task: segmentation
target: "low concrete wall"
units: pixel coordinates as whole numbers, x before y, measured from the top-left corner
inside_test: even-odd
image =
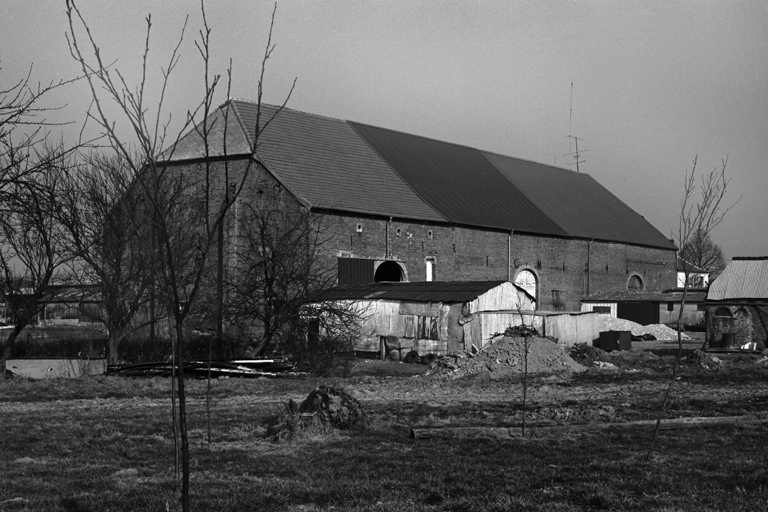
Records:
[[[6,369],[21,377],[36,379],[67,378],[77,378],[86,375],[100,375],[105,373],[107,368],[107,359],[79,359],[57,358],[45,359],[39,358],[29,359],[8,359],[6,365]]]

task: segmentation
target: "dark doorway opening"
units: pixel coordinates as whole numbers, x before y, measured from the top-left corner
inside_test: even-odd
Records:
[[[381,263],[376,270],[374,278],[375,282],[399,282],[403,280],[403,275],[401,267],[396,262],[390,261],[386,261]]]

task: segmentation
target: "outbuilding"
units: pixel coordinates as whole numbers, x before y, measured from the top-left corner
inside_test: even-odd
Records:
[[[768,337],[768,257],[736,257],[728,264],[723,272],[711,285],[707,296],[706,307],[707,316],[706,347],[710,349],[733,350],[745,349],[750,350],[765,350]]]
[[[434,282],[384,282],[354,285],[341,285],[330,290],[325,297],[330,300],[353,301],[362,319],[360,340],[355,348],[357,352],[378,353],[383,356],[400,357],[413,350],[423,356],[429,354],[441,355],[450,352],[479,348],[495,334],[512,325],[541,323],[541,318],[533,315],[535,299],[519,285],[505,281],[466,281]]]
[[[563,344],[590,343],[598,334],[598,321],[596,313],[537,311],[534,297],[521,286],[507,281],[456,281],[452,282],[390,282],[336,286],[325,295],[330,300],[353,301],[363,320],[360,338],[356,347],[356,352],[377,353],[382,357],[401,358],[409,352],[416,351],[421,357],[430,354],[440,355],[461,350],[470,351],[478,350],[489,344],[493,338],[507,329],[524,323],[535,328],[539,334],[555,338]]]

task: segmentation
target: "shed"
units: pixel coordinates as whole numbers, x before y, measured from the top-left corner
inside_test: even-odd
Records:
[[[707,323],[706,336],[706,349],[739,349],[760,350],[765,349],[768,336],[768,257],[736,257],[728,264],[723,272],[712,284],[709,289],[706,302]]]
[[[682,301],[684,290],[679,288],[657,292],[635,291],[612,292],[598,293],[582,299],[581,311],[591,311],[617,318],[629,320],[642,325],[657,324],[676,324],[682,307],[683,311],[683,323],[687,325],[696,325],[702,323],[704,318],[704,305],[707,293],[707,289],[688,289],[685,293],[685,305]]]
[[[479,348],[497,333],[512,325],[541,323],[541,318],[533,315],[535,299],[522,288],[508,281],[453,281],[449,282],[385,282],[338,286],[326,292],[324,297],[328,300],[353,301],[362,318],[361,335],[355,350],[359,352],[376,352],[382,354],[395,351],[401,354],[414,349],[422,356],[431,353],[438,355],[462,349],[469,350],[473,345]]]

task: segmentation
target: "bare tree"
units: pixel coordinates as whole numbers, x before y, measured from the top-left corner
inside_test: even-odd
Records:
[[[157,320],[159,315],[137,319],[137,314],[145,309],[151,297],[148,291],[154,276],[148,263],[152,255],[151,246],[145,242],[151,235],[145,207],[138,190],[132,186],[133,179],[123,160],[112,155],[90,153],[77,165],[68,165],[63,178],[65,182],[58,199],[60,205],[57,215],[67,234],[68,249],[73,259],[73,277],[80,285],[98,285],[102,307],[89,313],[92,319],[104,323],[108,332],[107,355],[109,365],[119,362],[119,346],[122,340],[133,331]]]
[[[724,269],[726,265],[725,259],[721,247],[713,242],[709,233],[705,234],[697,231],[694,231],[689,238],[688,242],[680,248],[680,257],[687,262],[709,272],[715,276],[719,275]]]
[[[50,299],[51,285],[65,280],[65,265],[70,258],[66,251],[64,233],[56,218],[57,200],[61,183],[61,167],[64,157],[60,148],[44,149],[43,154],[35,157],[35,174],[27,174],[24,179],[6,184],[2,219],[0,223],[0,271],[2,275],[0,293],[9,311],[13,328],[5,340],[0,340],[0,372],[4,380],[6,373],[6,360],[11,356],[14,345],[23,329],[35,321],[40,312],[44,310],[46,300]]]
[[[678,231],[675,236],[676,245],[682,248],[689,246],[696,237],[708,239],[713,229],[721,223],[729,211],[737,204],[740,199],[729,205],[725,202],[730,180],[726,177],[727,157],[721,161],[721,165],[700,176],[697,183],[697,157],[694,157],[691,172],[686,171],[684,183],[684,192],[681,204]],[[665,408],[673,388],[682,357],[682,344],[683,314],[689,286],[691,269],[689,265],[684,265],[684,284],[677,324],[678,353],[672,367],[671,378],[659,408],[656,425],[647,455],[649,459],[652,455]]]
[[[360,316],[348,303],[325,300],[324,295],[336,282],[336,262],[324,256],[324,246],[330,239],[329,219],[302,206],[286,190],[269,186],[259,186],[252,201],[242,205],[232,277],[227,283],[227,315],[229,322],[250,328],[255,341],[252,349],[256,355],[271,353],[291,354],[302,369],[321,374],[340,370],[340,353],[351,351]]]
[[[46,141],[48,127],[63,124],[49,121],[45,115],[62,108],[42,105],[43,98],[54,90],[71,83],[77,79],[53,81],[46,84],[32,82],[32,65],[26,75],[8,84],[0,74],[0,203],[10,193],[7,187],[22,182],[35,173],[42,166],[47,165],[47,159],[59,159],[61,147],[56,151],[40,151],[36,150]]]
[[[236,200],[256,162],[255,156],[260,132],[269,124],[270,119],[260,119],[263,77],[266,62],[274,48],[271,41],[274,10],[258,87],[258,112],[251,151],[253,157],[235,171],[227,160],[226,133],[224,128],[223,147],[213,147],[211,132],[226,126],[230,108],[222,108],[219,115],[214,112],[214,100],[221,77],[210,73],[210,29],[207,23],[204,4],[201,3],[202,26],[195,44],[203,65],[202,78],[204,89],[200,102],[188,112],[182,127],[176,136],[169,135],[169,121],[164,121],[164,100],[168,92],[169,78],[178,62],[186,24],[163,72],[158,102],[150,115],[147,95],[147,57],[150,52],[151,16],[146,19],[147,24],[142,75],[138,86],[130,86],[124,75],[104,61],[102,53],[74,0],[67,0],[67,13],[69,24],[68,40],[71,54],[80,65],[91,91],[94,107],[90,117],[99,126],[113,153],[124,162],[147,210],[153,267],[159,293],[171,318],[176,349],[179,419],[182,456],[182,478],[181,501],[183,510],[189,510],[189,450],[184,379],[185,332],[184,325],[198,296],[203,276],[217,240],[219,229]],[[190,130],[202,143],[201,162],[185,172],[171,163],[176,145],[182,134]],[[116,131],[116,121],[108,113],[107,104],[116,105],[123,120],[130,128],[136,149]],[[217,163],[212,162],[213,155],[223,158]],[[231,80],[231,62],[228,75]],[[229,97],[229,84],[225,93]]]

